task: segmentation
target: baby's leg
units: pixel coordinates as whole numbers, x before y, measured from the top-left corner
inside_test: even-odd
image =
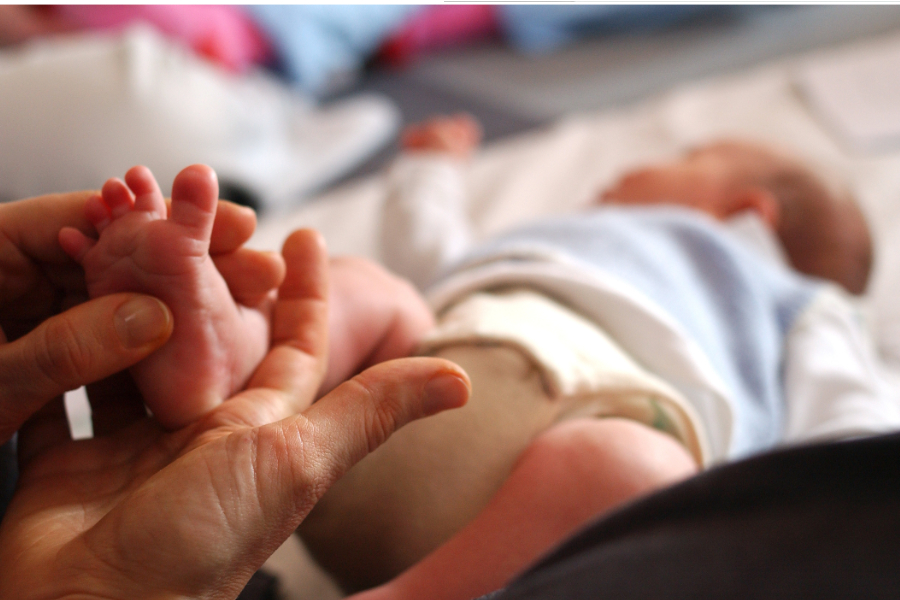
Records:
[[[196,164],[181,171],[173,184],[171,212],[167,215],[166,203],[150,171],[138,166],[127,172],[124,182],[112,178],[104,186],[101,194],[88,201],[84,210],[100,236],[96,241],[71,228],[60,232],[60,244],[84,268],[89,295],[95,297],[127,290],[155,295],[169,306],[174,316],[174,331],[169,343],[131,370],[148,406],[165,427],[175,428],[188,424],[242,387],[265,353],[269,340],[267,302],[252,310],[237,304],[209,255],[210,237],[218,200],[218,186],[211,168]]]
[[[513,347],[483,343],[443,347],[434,354],[462,366],[470,376],[473,392],[466,406],[407,426],[337,481],[297,530],[314,556],[346,590],[360,590],[384,583],[406,571],[424,573],[422,582],[412,577],[410,585],[426,585],[432,568],[413,566],[422,562],[448,568],[447,579],[437,580],[454,594],[465,581],[450,582],[452,567],[440,557],[455,556],[457,546],[464,553],[482,543],[509,562],[473,552],[473,563],[463,562],[457,576],[471,569],[473,581],[502,584],[517,570],[585,520],[621,501],[693,470],[689,452],[667,436],[637,423],[614,419],[577,421],[583,430],[570,423],[555,424],[570,403],[547,395],[541,373],[524,353]],[[672,474],[653,466],[653,460],[664,455],[660,448],[674,456]],[[542,510],[558,517],[554,522]]]
[[[434,327],[432,312],[421,296],[410,283],[392,274],[379,265],[359,257],[337,257],[330,262],[329,350],[328,370],[320,390],[323,394],[342,382],[372,365],[392,359],[409,356],[427,331]]]
[[[434,324],[432,312],[412,285],[376,264],[358,257],[339,257],[332,260],[330,274],[331,287],[329,321],[329,352],[328,371],[319,392],[323,394],[351,376],[372,365],[390,359],[408,356],[415,348],[422,337]],[[458,158],[467,158],[478,146],[481,136],[481,127],[470,115],[458,114],[453,116],[438,117],[410,126],[404,131],[402,143],[406,150],[445,153]]]
[[[636,422],[619,419],[577,419],[557,424],[536,438],[518,460],[510,476],[483,511],[452,539],[388,584],[356,597],[360,600],[375,600],[428,598],[435,600],[467,600],[501,588],[514,576],[590,520],[624,503],[690,476],[697,470],[687,450],[670,437]]]
[[[443,347],[433,355],[457,363],[469,374],[473,393],[464,407],[408,425],[338,480],[297,529],[315,558],[346,590],[362,590],[389,581],[442,545],[478,515],[496,493],[529,443],[556,421],[561,403],[551,401],[545,393],[540,372],[519,349],[497,345],[475,344]]]

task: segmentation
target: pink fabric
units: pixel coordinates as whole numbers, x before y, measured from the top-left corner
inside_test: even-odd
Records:
[[[495,6],[487,5],[434,5],[426,7],[409,19],[399,31],[393,35],[382,47],[381,56],[390,62],[397,63],[407,62],[415,55],[425,51],[464,43],[493,36],[499,32]]]
[[[92,6],[60,5],[56,7],[57,14],[80,27],[95,29],[118,29],[136,21],[149,23],[168,36],[181,41],[198,53],[234,71],[242,71],[253,64],[264,63],[273,55],[264,36],[255,25],[252,20],[239,6],[198,5],[192,6],[162,5],[98,5]]]

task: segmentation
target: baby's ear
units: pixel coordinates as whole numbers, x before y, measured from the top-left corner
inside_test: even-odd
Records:
[[[754,210],[773,231],[777,230],[780,220],[781,214],[779,202],[772,192],[761,186],[750,186],[736,191],[728,204],[728,212],[727,217],[746,210]]]

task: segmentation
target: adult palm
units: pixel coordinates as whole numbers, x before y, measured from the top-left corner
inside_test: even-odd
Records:
[[[283,250],[288,269],[274,309],[272,348],[244,390],[194,424],[175,432],[165,432],[152,419],[135,411],[139,399],[118,387],[92,390],[96,438],[71,442],[59,403],[37,414],[20,433],[21,473],[18,490],[0,528],[0,598],[234,598],[252,574],[297,526],[321,496],[340,475],[407,421],[464,403],[468,392],[465,375],[450,363],[434,359],[406,359],[379,364],[312,404],[323,373],[327,343],[326,258],[320,239],[308,232],[294,233]]]

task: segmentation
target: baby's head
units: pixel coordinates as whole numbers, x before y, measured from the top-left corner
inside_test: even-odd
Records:
[[[837,282],[853,293],[861,293],[865,288],[871,267],[873,254],[870,232],[862,212],[847,192],[835,192],[808,168],[797,161],[759,145],[734,141],[720,141],[694,149],[673,162],[642,168],[626,174],[601,196],[604,203],[627,204],[677,204],[703,211],[718,219],[725,219],[744,210],[755,210],[778,236],[792,264],[798,271]]]

